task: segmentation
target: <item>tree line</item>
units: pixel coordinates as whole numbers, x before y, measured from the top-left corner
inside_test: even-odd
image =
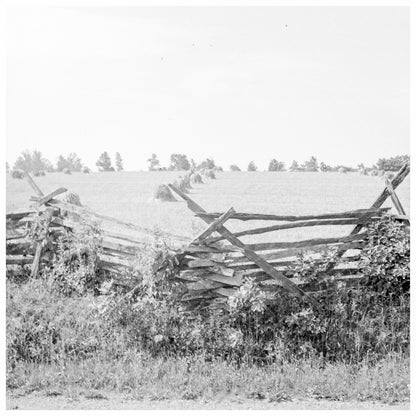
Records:
[[[26,150],[19,155],[13,166],[12,171],[16,172],[29,173],[36,174],[34,175],[44,174],[44,172],[62,172],[66,173],[71,172],[80,172],[89,173],[90,169],[82,163],[81,159],[77,154],[72,152],[65,156],[63,155],[59,155],[55,165],[54,165],[37,150],[31,151]],[[116,152],[115,157],[115,169],[112,165],[112,162],[108,152],[103,152],[99,157],[96,163],[96,165],[99,171],[123,171],[123,161],[119,152]],[[11,169],[6,161],[6,172],[8,173]]]
[[[312,156],[301,164],[294,160],[287,169],[285,163],[274,158],[270,160],[267,171],[276,172],[288,171],[297,172],[326,172],[339,171],[348,172],[359,171],[364,172],[368,170],[391,171],[398,171],[403,164],[410,161],[410,155],[400,155],[388,158],[380,158],[374,166],[368,167],[361,163],[355,168],[350,166],[340,165],[331,166],[323,162],[319,163],[316,157]],[[60,154],[57,160],[55,166],[37,150],[31,152],[26,150],[18,157],[13,166],[13,171],[25,173],[25,172],[37,175],[43,172],[80,172],[89,173],[90,169],[82,163],[81,158],[75,153],[70,153],[65,156]],[[208,158],[198,163],[192,158],[188,159],[187,155],[178,153],[174,153],[170,155],[170,160],[168,166],[162,166],[156,154],[154,153],[147,160],[149,171],[185,171],[206,170],[204,169],[223,171],[222,167],[217,165],[213,158]],[[119,152],[115,152],[114,163],[114,167],[109,153],[105,151],[100,154],[96,164],[99,171],[124,171],[122,158]],[[250,161],[245,170],[252,172],[259,170],[254,161]],[[241,171],[242,169],[236,164],[232,164],[228,167],[230,171]],[[6,161],[6,173],[11,170]]]

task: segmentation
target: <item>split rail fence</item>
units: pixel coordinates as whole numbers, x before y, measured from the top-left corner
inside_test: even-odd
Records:
[[[193,306],[219,308],[224,306],[229,296],[236,295],[239,288],[250,278],[258,282],[266,296],[273,297],[276,291],[282,288],[307,301],[313,306],[317,307],[311,293],[330,289],[324,278],[330,276],[349,287],[358,287],[363,277],[359,268],[360,251],[365,243],[366,225],[387,215],[410,224],[410,219],[406,214],[395,190],[410,172],[409,164],[405,164],[392,181],[386,180],[386,187],[371,207],[347,212],[301,216],[240,213],[231,208],[223,213],[209,213],[175,186],[170,184],[170,188],[185,201],[192,213],[208,225],[203,232],[190,242],[188,238],[167,233],[160,234],[181,245],[173,257],[176,272],[172,278],[186,289],[181,300]],[[138,252],[146,249],[146,239],[155,235],[153,230],[96,213],[86,208],[59,201],[55,198],[68,190],[62,187],[46,195],[28,174],[27,181],[37,195],[31,199],[34,203],[32,211],[6,214],[6,264],[8,269],[30,264],[32,277],[36,277],[41,267],[53,263],[57,252],[57,241],[62,234],[79,229],[83,223],[98,223],[101,237],[101,248],[99,258],[101,268],[119,279],[120,284],[126,283],[126,270],[135,270],[134,262]],[[355,225],[353,231],[347,235],[330,238],[319,238],[293,242],[274,241],[248,244],[241,241],[241,237],[298,228],[335,225]],[[321,282],[307,283],[294,277],[291,272],[300,254],[313,255],[313,262],[322,262],[322,254],[330,248],[334,248],[340,261],[324,270]],[[243,231],[232,232],[224,226],[229,219],[250,222],[261,220],[273,222],[270,226],[249,228]],[[383,203],[390,197],[398,214],[389,214],[390,208],[382,208]]]
[[[180,271],[175,278],[186,288],[182,299],[194,305],[203,307],[222,308],[229,297],[236,295],[238,290],[249,277],[257,282],[267,298],[272,298],[277,290],[284,288],[296,296],[304,299],[317,308],[312,292],[330,289],[326,277],[333,276],[332,282],[341,282],[347,287],[359,287],[363,277],[359,264],[360,256],[367,234],[365,228],[370,222],[378,220],[387,215],[399,221],[403,221],[410,225],[410,221],[403,208],[395,191],[410,171],[409,165],[405,164],[391,182],[386,178],[386,187],[371,207],[347,212],[301,216],[240,213],[231,208],[223,213],[209,213],[175,186],[170,184],[170,188],[186,202],[188,207],[194,214],[208,224],[206,229],[191,242],[177,257]],[[293,242],[264,242],[252,244],[243,243],[239,237],[263,234],[302,227],[329,226],[336,225],[356,225],[350,234],[332,238],[319,238]],[[331,264],[321,273],[322,281],[308,283],[293,276],[293,268],[296,264],[298,256],[302,254],[312,255],[313,261],[317,263],[322,262],[322,254],[331,248],[335,249],[338,264]],[[250,222],[261,220],[277,223],[266,227],[256,227],[233,233],[224,225],[229,219]],[[389,214],[390,208],[382,208],[383,204],[389,196],[398,214]]]
[[[182,243],[189,241],[189,238],[142,227],[107,216],[96,213],[84,207],[54,199],[68,190],[62,187],[46,195],[42,191],[29,174],[25,177],[36,195],[30,199],[34,202],[31,211],[6,213],[6,268],[10,273],[21,266],[30,265],[31,277],[36,277],[41,267],[48,265],[52,265],[56,257],[58,241],[62,235],[79,230],[85,225],[96,224],[100,235],[99,265],[100,269],[112,274],[120,284],[125,283],[128,287],[128,282],[125,278],[127,271],[137,271],[135,262],[140,251],[145,250],[150,240],[157,234],[170,240]]]

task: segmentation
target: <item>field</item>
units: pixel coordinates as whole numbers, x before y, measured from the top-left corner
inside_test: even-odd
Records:
[[[236,211],[272,214],[300,215],[339,212],[369,207],[385,187],[382,178],[357,174],[282,172],[218,172],[216,180],[204,179],[205,183],[193,187],[189,195],[207,211],[223,211],[233,207]],[[183,201],[164,203],[153,200],[153,194],[158,185],[172,182],[185,172],[109,172],[88,174],[76,173],[66,175],[59,173],[51,173],[35,179],[45,194],[63,186],[79,195],[82,203],[98,213],[104,214],[148,228],[156,227],[164,231],[190,238],[204,228],[204,223],[190,212]],[[17,180],[7,176],[6,211],[22,210],[30,206],[29,198],[34,193],[25,180]],[[307,227],[299,231],[284,230],[273,236],[275,240],[288,241],[310,238],[346,234],[353,226],[327,227]],[[407,213],[410,210],[410,179],[408,176],[396,191]],[[230,220],[230,229],[237,231],[244,228],[244,224]],[[246,237],[244,241],[259,241],[260,237]],[[255,225],[261,226],[266,223],[259,221]],[[384,206],[392,206],[389,199]]]
[[[45,278],[24,282],[7,280],[7,409],[171,409],[175,408],[206,409],[408,409],[410,386],[408,346],[408,299],[384,308],[383,303],[373,305],[374,315],[363,316],[362,322],[349,322],[337,299],[322,322],[330,322],[333,333],[350,348],[365,351],[364,358],[330,359],[309,351],[310,332],[320,327],[311,314],[301,328],[303,309],[294,330],[279,333],[284,324],[277,319],[298,311],[291,301],[279,304],[279,313],[269,322],[254,314],[256,320],[234,317],[224,323],[214,320],[201,321],[178,314],[175,305],[160,299],[136,298],[134,305],[118,294],[97,296],[90,291],[68,295],[46,274]],[[240,212],[298,215],[338,212],[370,207],[385,187],[382,179],[358,174],[270,172],[219,172],[215,180],[204,179],[204,184],[194,185],[189,195],[209,212],[227,211],[231,206]],[[97,212],[142,226],[192,238],[206,226],[202,221],[194,216],[183,201],[161,202],[153,200],[153,193],[158,185],[172,182],[185,172],[110,172],[112,173],[72,174],[52,173],[34,179],[45,194],[61,186],[79,194],[82,204]],[[326,226],[281,231],[266,238],[283,241],[346,235],[353,226]],[[17,180],[7,176],[6,212],[28,209],[33,191],[25,180]],[[408,176],[396,191],[406,212],[410,212],[410,180]],[[271,339],[270,360],[257,363],[252,352],[264,347],[262,341]],[[282,346],[285,342],[300,354],[287,357]],[[229,221],[231,231],[247,228],[247,224]],[[357,295],[357,317],[367,301]],[[233,335],[244,330],[244,342],[236,344]],[[242,239],[247,242],[261,241],[264,235]],[[66,270],[68,279],[80,277],[76,272]],[[270,324],[272,338],[260,328]],[[258,220],[255,227],[269,224]],[[368,344],[364,344],[363,334],[369,337]]]

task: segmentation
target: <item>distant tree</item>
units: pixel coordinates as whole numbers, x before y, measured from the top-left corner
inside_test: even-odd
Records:
[[[148,160],[147,158],[148,165],[149,163],[148,170],[151,171],[160,170],[160,163],[155,153],[152,153],[151,157]]]
[[[10,172],[10,168],[8,163],[6,161],[6,174]]]
[[[171,154],[170,160],[170,164],[169,169],[172,170],[190,170],[191,166],[185,154]]]
[[[207,159],[203,161],[199,164],[198,163],[197,168],[198,170],[211,169],[215,169],[216,167],[216,165],[214,159],[211,158],[207,158]]]
[[[111,160],[107,152],[103,152],[100,156],[96,163],[97,168],[98,166],[99,171],[114,171],[114,168],[112,167]]]
[[[69,171],[73,171],[77,172],[81,171],[83,165],[81,160],[76,153],[70,153],[66,158],[62,155],[59,156],[57,162],[56,167],[57,165],[57,171],[63,171],[65,168],[71,170]]]
[[[289,169],[291,171],[299,171],[300,169],[298,162],[295,160],[294,159]]]
[[[43,157],[41,152],[37,150],[31,152],[27,150],[22,152],[16,161],[14,165],[13,170],[20,170],[24,172],[37,172],[43,170],[52,171],[53,167],[50,161]]]
[[[233,171],[241,171],[241,169],[236,164],[232,164],[231,166],[230,164],[230,170]]]
[[[123,166],[123,162],[121,156],[119,152],[116,152],[115,157],[115,162],[117,171],[122,171],[124,170]]]
[[[377,169],[387,171],[396,171],[400,170],[400,169],[404,163],[409,163],[410,161],[410,156],[408,155],[398,155],[398,156],[387,158],[381,158],[378,160],[376,165]]]
[[[284,162],[280,162],[275,159],[272,159],[269,164],[268,169],[268,171],[283,171],[285,167]]]
[[[314,172],[318,171],[318,163],[316,157],[312,156],[311,157],[309,161],[305,161],[302,167],[304,171]]]
[[[254,162],[255,161],[250,161],[247,168],[247,171],[257,171],[258,168],[257,167]]]
[[[323,172],[328,172],[332,171],[332,167],[331,166],[326,164],[323,162],[321,162],[319,166],[320,171]]]

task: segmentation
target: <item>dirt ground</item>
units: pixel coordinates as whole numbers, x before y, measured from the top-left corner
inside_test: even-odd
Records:
[[[410,410],[410,402],[394,404],[385,404],[377,402],[346,402],[322,400],[296,400],[277,403],[264,400],[228,396],[212,402],[193,400],[137,400],[118,394],[108,393],[102,393],[90,398],[79,395],[71,397],[66,397],[62,395],[48,395],[44,393],[35,392],[27,395],[19,395],[18,393],[8,394],[6,400],[6,405],[8,410],[18,409],[23,410],[64,409],[105,409],[109,410],[160,409],[275,409],[299,410],[309,409],[342,409],[353,410],[357,409],[380,410]]]

